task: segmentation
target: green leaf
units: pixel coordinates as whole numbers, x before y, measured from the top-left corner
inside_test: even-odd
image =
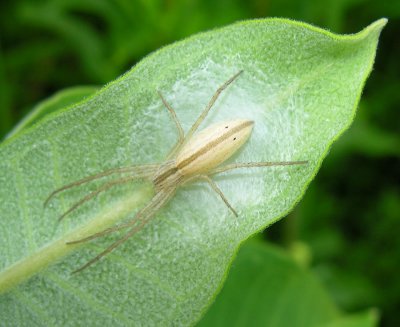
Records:
[[[216,301],[197,326],[222,326],[289,326],[293,327],[300,326],[311,327],[315,326],[338,327],[347,326],[374,327],[377,322],[377,315],[374,309],[368,311],[351,315],[342,315],[314,275],[309,271],[302,268],[283,250],[261,241],[248,240],[241,248],[223,288]]]
[[[77,86],[73,87],[67,88],[56,93],[47,99],[43,101],[36,105],[26,117],[14,127],[12,131],[7,135],[7,139],[8,138],[13,136],[22,130],[31,126],[39,121],[49,114],[52,113],[81,101],[87,97],[93,94],[99,88],[94,86]]]
[[[317,280],[311,273],[301,268],[282,250],[259,242],[247,241],[240,250],[224,286],[215,303],[200,322],[199,326],[277,326],[306,326],[310,327],[319,326],[340,317],[339,312]]]
[[[322,326],[325,327],[374,327],[378,325],[378,315],[377,310],[371,309],[360,313],[353,314],[348,316],[342,317],[334,321]]]
[[[129,72],[77,105],[47,116],[37,124],[6,140],[0,147],[0,206],[1,218],[0,317],[16,324],[59,325],[93,325],[100,321],[106,325],[188,325],[197,321],[215,296],[225,277],[228,268],[241,242],[281,217],[292,209],[317,171],[331,144],[351,123],[366,79],[372,67],[379,35],[387,20],[381,19],[355,35],[339,36],[305,24],[282,19],[268,19],[244,22],[198,35],[165,48],[146,58]],[[69,274],[122,235],[113,235],[77,246],[65,245],[69,241],[105,228],[132,216],[134,211],[151,198],[154,190],[146,183],[117,187],[86,204],[59,224],[57,219],[70,205],[99,185],[100,181],[71,190],[57,197],[47,209],[43,209],[43,201],[57,187],[107,168],[162,161],[176,140],[175,127],[155,91],[160,90],[175,109],[184,129],[188,130],[219,85],[241,69],[245,72],[224,92],[202,127],[214,122],[242,117],[255,120],[255,127],[251,139],[232,161],[309,160],[309,165],[243,170],[224,174],[214,178],[240,215],[236,219],[206,185],[194,184],[183,187],[146,227],[102,261],[79,274]]]

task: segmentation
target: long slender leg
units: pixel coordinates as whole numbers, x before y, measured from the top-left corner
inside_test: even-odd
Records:
[[[162,95],[160,91],[157,91],[157,92],[161,99],[164,105],[168,110],[169,111],[174,122],[177,128],[179,135],[179,140],[182,140],[183,142],[184,136],[184,132],[182,127],[180,123],[174,110],[168,103]]]
[[[116,168],[110,169],[94,175],[89,176],[61,187],[52,192],[44,202],[45,207],[53,197],[57,194],[68,189],[84,184],[89,182],[115,173],[119,173],[132,172],[143,177],[147,177],[154,173],[157,169],[159,165],[157,164],[148,164],[150,165],[145,165],[125,167]]]
[[[184,141],[184,132],[182,127],[173,108],[171,107],[162,95],[160,91],[157,91],[157,92],[161,99],[164,105],[168,110],[169,111],[178,131],[178,139],[176,143],[169,153],[166,158],[166,160],[168,160],[175,155]]]
[[[225,196],[222,191],[217,185],[209,176],[205,175],[200,175],[202,176],[198,176],[208,182],[209,184],[212,188],[221,198],[227,206],[233,213],[236,217],[238,217],[238,213],[235,210],[231,205]]]
[[[110,181],[110,182],[106,183],[94,191],[85,196],[78,201],[74,204],[64,213],[60,216],[58,220],[60,221],[67,215],[94,197],[116,185],[126,183],[133,180],[139,178],[136,176],[130,176],[123,178]]]
[[[210,175],[219,173],[224,172],[230,170],[241,168],[258,167],[282,166],[299,165],[308,164],[308,161],[288,161],[286,162],[256,162],[240,163],[236,163],[230,164],[212,169],[209,173]]]
[[[87,268],[99,260],[104,256],[105,256],[112,251],[117,247],[127,240],[137,232],[144,226],[147,221],[143,220],[138,226],[136,226],[129,231],[125,236],[120,239],[112,244],[107,248],[95,257],[79,268],[73,271],[72,274],[78,273]]]
[[[188,140],[194,133],[206,117],[208,113],[218,98],[222,91],[228,87],[243,71],[241,70],[233,76],[217,89],[217,90],[214,94],[206,107],[197,119],[187,134],[185,140]]]
[[[159,191],[149,202],[149,203],[136,213],[136,215],[132,219],[125,223],[105,229],[101,231],[88,236],[84,238],[73,241],[66,242],[69,244],[74,244],[81,243],[92,240],[96,238],[104,236],[119,230],[131,227],[138,221],[143,217],[153,214],[159,207],[161,205],[165,203],[169,198],[165,194],[167,193],[164,191]],[[168,190],[168,196],[169,195],[170,190]],[[171,189],[172,192],[175,189]]]
[[[120,225],[120,229],[129,227],[133,226],[131,230],[120,239],[113,243],[98,255],[76,270],[72,273],[76,273],[81,271],[93,264],[130,238],[132,236],[139,231],[150,221],[153,216],[163,205],[167,203],[174,193],[176,188],[171,188],[158,192],[153,198],[142,210],[138,212],[132,220],[126,224]],[[80,242],[80,240],[72,242],[68,242],[68,244],[72,244]],[[103,236],[100,232],[98,237]]]
[[[166,161],[170,160],[179,150],[181,147],[183,143],[183,140],[178,140],[170,151],[166,157]]]
[[[208,182],[211,187],[221,198],[227,206],[233,213],[237,218],[238,216],[238,215],[234,208],[231,205],[227,199],[217,185],[209,176],[205,175],[197,175],[187,179],[184,183],[184,184],[192,182],[199,179],[203,179],[204,181]]]
[[[120,230],[127,228],[132,227],[132,221],[129,221],[129,222],[117,225],[103,230],[99,232],[93,234],[87,237],[86,237],[72,241],[65,242],[67,243],[65,244],[71,245],[88,242],[97,238],[108,235]],[[135,221],[138,217],[139,216],[135,216]]]

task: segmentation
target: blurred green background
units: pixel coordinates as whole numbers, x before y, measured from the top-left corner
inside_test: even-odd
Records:
[[[61,89],[77,85],[102,85],[116,78],[150,52],[162,46],[195,33],[245,19],[276,16],[292,18],[314,24],[338,33],[354,33],[381,17],[389,17],[389,23],[382,33],[375,66],[366,86],[355,122],[350,129],[334,146],[302,201],[290,215],[265,231],[265,239],[279,244],[289,250],[303,264],[309,265],[328,290],[340,308],[348,312],[374,307],[379,308],[382,326],[400,326],[400,224],[400,1],[348,0],[236,0],[232,1],[224,0],[49,0],[41,1],[15,0],[0,2],[0,140],[39,101]]]

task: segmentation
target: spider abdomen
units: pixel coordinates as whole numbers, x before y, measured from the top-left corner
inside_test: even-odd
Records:
[[[214,124],[195,135],[182,149],[177,155],[176,160],[176,167],[183,176],[199,174],[217,166],[229,158],[246,142],[250,135],[254,124],[251,120],[240,119],[236,120]]]

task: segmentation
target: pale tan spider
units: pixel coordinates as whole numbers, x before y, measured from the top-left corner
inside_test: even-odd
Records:
[[[215,174],[238,168],[295,165],[307,164],[307,161],[235,163],[222,166],[218,166],[230,157],[246,142],[250,135],[254,124],[252,120],[240,119],[214,124],[194,135],[199,126],[203,121],[223,90],[229,86],[243,71],[240,71],[222,85],[217,90],[206,107],[190,129],[186,135],[173,109],[159,92],[158,93],[163,103],[170,113],[177,128],[179,135],[178,141],[169,154],[164,162],[157,164],[152,164],[117,168],[109,170],[87,177],[64,186],[52,192],[45,202],[45,205],[58,193],[71,188],[115,173],[129,173],[128,176],[107,182],[96,190],[90,193],[77,202],[61,216],[60,220],[87,201],[116,185],[139,179],[145,179],[153,182],[155,193],[153,198],[129,221],[104,230],[79,240],[68,242],[69,245],[88,241],[122,229],[131,228],[123,237],[113,243],[103,251],[74,272],[79,272],[91,265],[113,250],[145,226],[159,209],[169,201],[179,187],[186,183],[201,180],[206,181],[221,198],[234,215],[239,216],[214,181],[209,177]]]

